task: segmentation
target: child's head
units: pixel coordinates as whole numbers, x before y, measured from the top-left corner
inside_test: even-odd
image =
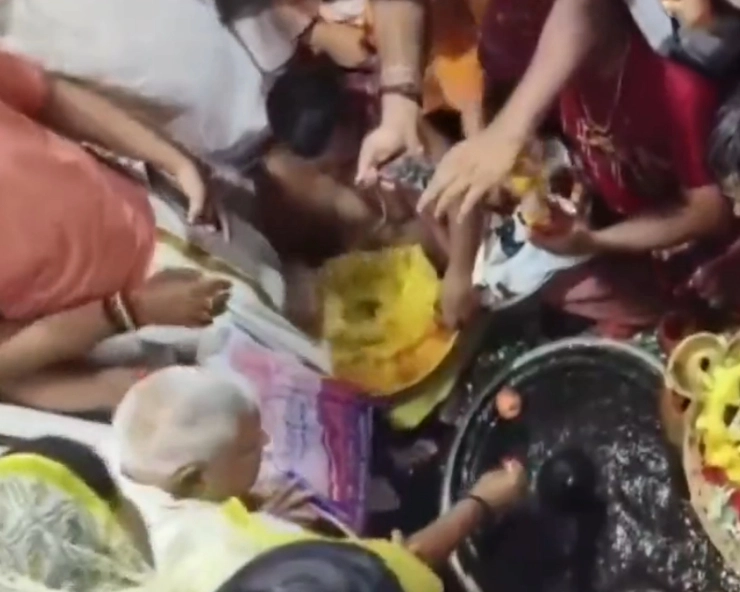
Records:
[[[715,126],[710,138],[709,153],[709,162],[725,194],[737,203],[740,199],[740,87],[737,87],[728,97],[717,112]]]
[[[397,577],[380,557],[358,545],[335,542],[307,541],[283,546],[268,552],[249,562],[221,587],[217,592],[259,592],[269,590],[279,590],[285,592],[404,592]]]
[[[293,64],[276,81],[267,97],[267,116],[275,138],[292,150],[296,154],[305,158],[317,158],[327,149],[341,118],[342,104],[342,95],[341,72],[334,64],[327,60],[320,59],[308,64]]]

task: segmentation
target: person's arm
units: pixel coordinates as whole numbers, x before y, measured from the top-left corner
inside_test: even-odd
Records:
[[[594,48],[598,38],[599,10],[602,0],[556,0],[543,28],[534,56],[522,79],[507,102],[494,120],[493,125],[502,126],[523,145],[533,134],[546,116],[560,92],[571,77],[580,67],[588,55]]]
[[[507,463],[504,469],[492,470],[484,473],[470,491],[470,497],[462,499],[448,512],[420,531],[411,536],[406,543],[407,548],[428,565],[432,567],[441,567],[447,561],[454,550],[472,533],[491,511],[503,509],[519,500],[526,490],[527,480],[523,466],[515,461]]]
[[[4,399],[10,402],[34,408],[73,413],[95,409],[112,409],[118,404],[125,394],[142,376],[143,367],[109,367],[99,368],[86,365],[66,364],[41,370],[23,378],[12,380],[0,381],[0,390]]]
[[[74,139],[93,142],[131,159],[146,161],[176,177],[183,169],[192,167],[192,161],[180,150],[161,136],[98,94],[74,82],[61,78],[52,78],[50,84],[50,94],[42,116],[45,123],[55,130]]]
[[[674,247],[692,240],[720,236],[729,229],[731,214],[729,205],[717,186],[713,185],[686,191],[685,203],[680,207],[672,210],[642,215],[591,233],[596,251],[637,253]]]
[[[481,504],[471,499],[464,499],[456,504],[452,509],[425,528],[415,534],[406,541],[408,549],[428,565],[435,568],[442,567],[454,551],[465,539],[471,535],[485,517],[485,510]]]
[[[107,317],[102,301],[98,301],[45,317],[20,328],[6,323],[0,324],[0,333],[4,338],[0,343],[0,385],[26,376],[53,364],[81,358],[91,351],[97,343],[115,334],[116,330]]]
[[[450,216],[449,228],[450,236],[450,252],[447,273],[455,274],[459,277],[471,278],[475,262],[476,255],[482,238],[484,215],[474,214],[458,221],[457,211],[453,210]]]
[[[380,62],[380,87],[388,87],[408,85],[421,90],[425,60],[425,32],[427,0],[370,0],[373,14],[374,40]],[[381,101],[381,113],[385,120],[417,118],[421,111],[420,106],[411,99],[396,93],[383,94]]]
[[[373,16],[375,43],[381,63],[381,85],[421,84],[425,58],[425,24],[426,0],[370,0]]]

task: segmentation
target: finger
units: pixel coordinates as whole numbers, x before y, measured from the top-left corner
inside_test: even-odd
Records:
[[[198,194],[189,196],[189,205],[187,219],[189,224],[195,224],[200,219],[203,214],[205,205],[205,196]]]
[[[199,282],[198,291],[201,295],[213,296],[222,292],[228,292],[232,287],[232,283],[226,279],[220,278],[204,278]]]
[[[226,243],[230,242],[231,238],[231,232],[228,215],[225,209],[220,205],[216,205],[214,208],[216,219],[223,239]]]
[[[372,131],[370,136],[366,137],[362,144],[358,158],[357,172],[356,177],[356,183],[363,185],[373,184],[377,181],[378,171],[377,169],[378,159]]]
[[[457,222],[461,223],[470,215],[472,211],[485,196],[488,192],[490,190],[482,185],[475,185],[470,187],[464,197],[458,214]]]
[[[457,177],[442,191],[438,198],[434,214],[435,218],[440,219],[446,215],[454,206],[466,194],[470,186],[467,177]]]
[[[203,310],[198,314],[197,314],[193,325],[197,327],[205,327],[211,325],[213,321],[213,317],[210,310]]]
[[[417,212],[422,212],[434,203],[436,203],[440,195],[448,184],[450,180],[450,176],[445,165],[445,160],[444,158],[433,175],[427,187],[423,192],[417,203]]]
[[[230,292],[222,292],[213,297],[212,302],[210,308],[210,312],[212,317],[217,317],[226,312],[227,307],[230,296]]]
[[[419,136],[418,130],[418,126],[415,126],[413,132],[409,132],[405,137],[406,151],[409,155],[417,157],[424,156],[426,150]]]

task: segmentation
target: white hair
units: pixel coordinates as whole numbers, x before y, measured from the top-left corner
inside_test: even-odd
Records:
[[[127,393],[114,414],[113,427],[117,442],[121,472],[136,480],[151,484],[161,483],[186,466],[196,463],[207,463],[237,436],[240,419],[246,414],[259,415],[259,403],[256,389],[247,383],[238,383],[212,371],[196,367],[172,366],[153,373],[135,384]]]

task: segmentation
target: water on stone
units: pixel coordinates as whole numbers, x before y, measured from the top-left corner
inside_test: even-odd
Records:
[[[485,592],[740,592],[740,579],[725,569],[719,556],[708,541],[681,492],[675,464],[669,460],[657,417],[658,377],[639,364],[590,353],[519,371],[507,384],[523,394],[525,406],[521,422],[503,423],[491,415],[493,406],[485,405],[466,436],[459,469],[458,494],[462,493],[478,474],[511,454],[523,460],[532,475],[532,493],[521,509],[481,532],[460,552],[461,562]],[[590,455],[598,470],[598,494],[604,503],[575,517],[546,509],[538,503],[535,488],[537,470],[552,453],[576,446]]]

